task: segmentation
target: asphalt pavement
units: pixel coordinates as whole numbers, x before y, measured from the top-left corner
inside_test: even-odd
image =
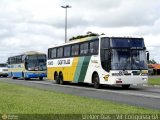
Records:
[[[149,87],[145,86],[132,86],[127,90],[122,89],[121,87],[109,86],[104,86],[100,89],[94,89],[92,85],[84,84],[72,84],[72,83],[65,85],[58,85],[54,83],[54,81],[45,80],[41,81],[37,80],[13,80],[9,78],[0,78],[0,82],[12,83],[31,87],[36,88],[53,91],[57,91],[63,93],[86,97],[98,99],[107,100],[114,102],[136,106],[147,108],[155,109],[159,109],[160,111],[160,88]]]

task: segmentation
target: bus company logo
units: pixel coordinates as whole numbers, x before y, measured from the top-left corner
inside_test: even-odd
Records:
[[[66,65],[70,64],[70,59],[65,59],[67,60],[58,60],[57,63],[59,65],[64,65],[62,64]]]
[[[53,65],[53,61],[48,61],[48,65]]]

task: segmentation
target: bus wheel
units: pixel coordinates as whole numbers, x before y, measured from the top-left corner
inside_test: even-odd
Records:
[[[39,77],[39,80],[43,80],[43,77]]]
[[[96,72],[93,76],[93,80],[94,86],[97,90],[98,89],[100,88],[99,77],[97,73]]]
[[[60,84],[59,77],[57,73],[54,75],[54,77],[56,84]]]
[[[12,79],[16,79],[17,78],[13,76],[13,73],[11,73],[11,77]]]
[[[63,79],[63,75],[61,73],[59,76],[59,81],[62,86],[64,83]]]
[[[30,80],[30,78],[26,77],[24,77],[24,80]]]
[[[25,74],[26,73],[22,72],[22,76],[24,80],[29,80],[29,78],[25,76]]]
[[[131,86],[129,85],[122,85],[123,90],[124,89],[127,89]]]

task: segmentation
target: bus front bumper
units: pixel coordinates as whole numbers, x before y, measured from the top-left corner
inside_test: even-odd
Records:
[[[112,76],[109,81],[110,81],[111,85],[112,84],[118,85],[117,84],[119,85],[126,84],[147,84],[148,82],[148,76],[133,76],[135,77],[127,76],[113,76],[115,77]]]
[[[47,77],[47,74],[45,73],[27,73],[26,72],[25,77],[30,78],[40,78]]]

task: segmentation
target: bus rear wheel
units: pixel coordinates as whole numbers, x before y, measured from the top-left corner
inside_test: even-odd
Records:
[[[128,85],[122,85],[123,90],[124,89],[128,89],[130,87],[129,83]]]
[[[96,72],[93,76],[93,80],[94,88],[99,89],[100,88],[99,77],[97,73]]]
[[[64,83],[63,79],[63,75],[61,73],[59,76],[59,81],[62,86]]]
[[[14,77],[13,73],[11,73],[11,77],[12,79],[16,79],[16,77]]]
[[[39,77],[39,80],[43,80],[43,77]]]
[[[55,82],[56,84],[60,84],[59,77],[57,73],[54,75]]]

